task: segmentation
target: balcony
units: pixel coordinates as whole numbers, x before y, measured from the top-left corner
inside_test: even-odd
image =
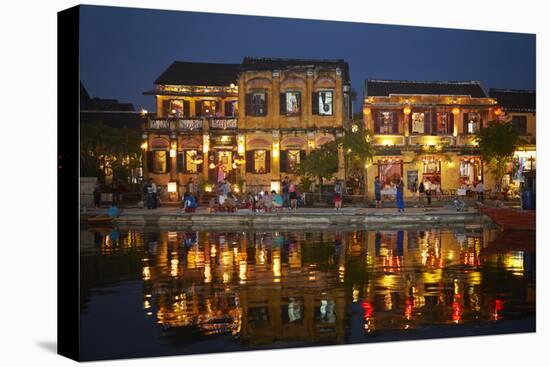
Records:
[[[238,125],[237,122],[237,118],[231,117],[224,118],[208,117],[201,117],[186,119],[170,117],[166,118],[152,118],[147,120],[146,125],[146,130],[150,130],[168,132],[174,131],[179,132],[200,131],[207,127],[213,130],[218,130],[237,129]]]
[[[408,146],[435,146],[442,145],[451,146],[455,145],[455,138],[450,135],[412,135],[408,137]]]
[[[238,125],[237,122],[237,118],[210,118],[209,121],[209,125],[210,129],[215,130],[237,129]]]

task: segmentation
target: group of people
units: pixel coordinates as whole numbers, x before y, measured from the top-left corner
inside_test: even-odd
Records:
[[[403,180],[400,176],[395,183],[396,194],[395,195],[395,199],[398,210],[398,212],[404,212],[405,205],[404,204],[404,184]],[[374,189],[375,196],[376,208],[382,208],[382,195],[381,193],[382,189],[382,185],[380,181],[379,176],[375,176]]]

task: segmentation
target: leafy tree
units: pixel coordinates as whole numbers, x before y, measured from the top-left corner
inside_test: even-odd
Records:
[[[140,145],[141,139],[138,132],[132,129],[124,127],[120,128],[111,127],[99,121],[96,123],[89,123],[81,124],[80,157],[80,172],[81,176],[94,176],[104,180],[105,176],[112,175],[114,179],[119,179],[126,182],[130,182],[132,169],[139,167],[141,163],[142,154]]]
[[[304,160],[300,162],[298,169],[298,173],[302,176],[310,178],[316,178],[320,184],[319,187],[319,194],[321,197],[323,180],[331,180],[338,169],[338,147],[336,142],[329,142],[319,147],[308,154]]]
[[[504,176],[506,172],[506,166],[513,158],[514,153],[522,142],[517,131],[511,122],[490,121],[487,126],[479,131],[476,135],[475,139],[479,145],[480,152],[484,161],[488,162],[496,181],[495,189],[499,190]]]
[[[343,137],[336,140],[337,145],[343,149],[346,169],[349,176],[352,172],[362,172],[365,182],[363,182],[364,194],[366,195],[368,191],[366,163],[371,162],[375,152],[372,142],[372,135],[370,131],[357,128],[354,132],[354,129],[346,131]]]

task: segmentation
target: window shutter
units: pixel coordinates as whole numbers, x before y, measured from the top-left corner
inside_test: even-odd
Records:
[[[184,151],[177,153],[177,172],[181,173],[184,172],[185,160],[185,156],[186,152]]]
[[[438,131],[437,130],[437,113],[434,109],[434,111],[431,111],[431,119],[432,125],[431,134],[433,135],[437,135]]]
[[[266,93],[264,93],[265,101],[264,112],[263,116],[266,116],[268,113],[268,94]]]
[[[170,172],[171,170],[171,160],[172,160],[170,156],[170,152],[168,151],[166,151],[166,172]]]
[[[232,102],[230,101],[226,101],[224,105],[224,116],[229,117],[229,116],[233,116],[232,106]]]
[[[479,130],[483,129],[484,125],[483,123],[484,121],[483,116],[484,118],[484,115],[480,113],[479,116],[480,116],[479,123]]]
[[[300,163],[302,163],[306,158],[306,150],[300,150]]]
[[[202,101],[197,100],[196,102],[195,100],[195,116],[202,116]]]
[[[184,116],[189,117],[190,115],[190,101],[188,100],[184,100],[183,103],[183,112]]]
[[[287,112],[286,107],[286,93],[280,93],[280,115],[286,115]]]
[[[297,92],[297,101],[299,112],[299,114],[302,114],[302,110],[301,97],[301,92]]]
[[[463,116],[463,132],[464,134],[468,134],[468,113],[464,113]]]
[[[250,116],[248,115],[252,115],[252,95],[251,93],[247,93],[245,96],[245,115]]]
[[[265,161],[266,159],[265,163],[266,169],[266,173],[270,173],[271,171],[271,152],[270,150],[266,150]]]
[[[398,116],[397,112],[392,112],[392,133],[394,134],[398,134],[399,132],[399,125]]]
[[[313,94],[312,92],[312,114],[315,115],[319,115],[319,94],[318,92],[314,92]]]
[[[376,133],[380,133],[380,112],[376,111],[373,113],[374,121],[374,132]]]
[[[429,134],[431,129],[430,129],[432,125],[432,122],[430,114],[428,111],[424,111],[424,134]]]
[[[287,164],[287,154],[288,154],[287,150],[281,150],[280,153],[280,171],[283,172],[287,172],[288,169]]]
[[[413,132],[413,112],[411,111],[412,112],[408,115],[409,117],[408,127],[409,129],[409,134],[412,134]]]
[[[215,103],[215,112],[217,113],[221,113],[221,101],[217,100]]]
[[[245,167],[246,173],[253,173],[254,171],[254,151],[246,151],[245,156],[246,164],[245,162]]]
[[[455,114],[451,113],[449,115],[449,121],[447,134],[451,134],[451,136],[454,132],[454,115]]]
[[[171,114],[170,108],[170,104],[171,104],[170,100],[164,100],[162,106],[163,104],[163,116],[169,116],[167,115]]]
[[[146,153],[147,171],[150,173],[154,172],[153,171],[153,151],[147,151]]]

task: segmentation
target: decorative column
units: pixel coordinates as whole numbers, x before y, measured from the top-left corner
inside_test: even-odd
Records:
[[[342,72],[342,68],[336,68],[336,83],[335,87],[334,106],[333,106],[336,119],[336,127],[344,127],[343,118],[343,89]]]
[[[307,144],[306,151],[308,155],[312,150],[316,149],[315,148],[315,132],[313,131],[308,131],[307,134]]]
[[[272,157],[271,164],[271,174],[272,180],[279,181],[280,177],[280,142],[279,138],[280,138],[279,130],[272,130],[272,148],[271,153]]]
[[[170,145],[169,158],[171,161],[171,168],[169,173],[170,177],[170,181],[177,181],[177,157],[178,147],[177,136],[175,132],[172,132],[170,136]]]
[[[337,179],[344,180],[345,178],[345,160],[343,148],[341,147],[342,146],[338,147],[338,166]],[[338,131],[337,133],[336,131],[336,137],[339,138],[343,136],[343,132],[342,131]]]
[[[276,129],[280,129],[280,91],[280,71],[275,69],[272,73],[272,84],[271,95],[267,98],[271,98],[270,109],[267,114],[272,117],[271,120],[271,128]],[[269,125],[265,127],[269,127]]]
[[[304,109],[302,127],[305,128],[312,128],[315,126],[314,121],[314,117],[312,114],[312,101],[311,101],[313,90],[314,70],[309,69],[306,73],[306,86],[305,95],[302,97]]]
[[[203,173],[205,181],[208,182],[209,165],[210,161],[209,160],[210,140],[210,136],[208,133],[204,133],[203,136],[203,144],[202,148],[203,152]]]
[[[149,169],[147,160],[148,148],[148,134],[143,132],[142,137],[143,141],[141,145],[142,153],[142,176],[144,180],[148,179],[149,174],[148,176]]]

